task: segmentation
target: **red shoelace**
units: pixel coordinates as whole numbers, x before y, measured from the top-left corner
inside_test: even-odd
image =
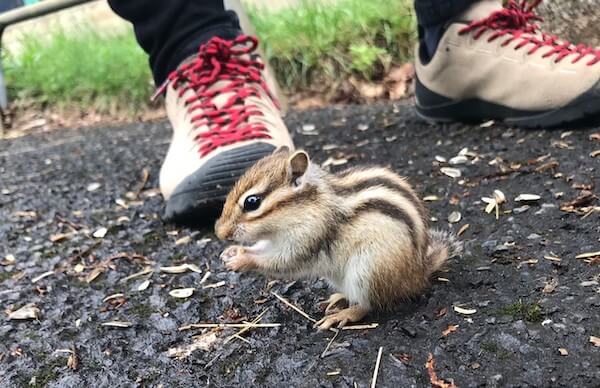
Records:
[[[508,36],[501,46],[506,46],[517,39],[521,41],[514,47],[517,50],[529,45],[528,55],[532,55],[542,48],[551,48],[542,56],[546,58],[553,57],[557,63],[569,56],[574,56],[571,63],[576,63],[586,57],[591,57],[587,65],[592,66],[600,62],[600,50],[582,44],[574,45],[567,41],[560,40],[558,37],[542,32],[537,22],[543,19],[537,15],[533,11],[543,0],[537,0],[531,1],[523,0],[519,2],[515,0],[510,0],[508,4],[504,9],[494,12],[487,18],[479,21],[475,21],[458,32],[462,34],[474,31],[474,39],[478,39],[488,30],[494,31],[488,38],[489,43],[503,36]]]
[[[208,129],[197,134],[195,139],[199,144],[200,155],[204,156],[219,147],[246,140],[271,137],[265,125],[258,123],[250,123],[248,119],[254,115],[263,115],[256,105],[245,103],[246,99],[251,96],[260,97],[260,89],[264,90],[278,108],[278,102],[271,94],[261,74],[265,64],[251,55],[257,47],[258,43],[255,37],[242,35],[233,40],[224,40],[216,36],[201,46],[197,57],[181,66],[170,74],[167,80],[155,91],[155,96],[163,93],[169,83],[178,92],[180,99],[188,90],[193,90],[195,94],[185,100],[194,128],[207,127]],[[232,94],[220,108],[214,104],[214,99],[224,93]],[[216,82],[225,81],[222,86],[215,87]]]

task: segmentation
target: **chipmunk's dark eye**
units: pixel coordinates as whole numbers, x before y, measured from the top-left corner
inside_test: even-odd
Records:
[[[256,195],[251,195],[247,197],[246,196],[243,207],[244,211],[253,211],[258,209],[261,203],[262,199],[260,196]]]

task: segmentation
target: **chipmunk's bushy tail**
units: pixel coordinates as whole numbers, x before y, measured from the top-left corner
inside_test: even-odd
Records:
[[[448,259],[454,257],[459,256],[463,250],[463,244],[457,239],[455,235],[445,231],[434,229],[429,230],[430,243],[427,251],[427,255],[430,271],[430,275],[443,268]]]

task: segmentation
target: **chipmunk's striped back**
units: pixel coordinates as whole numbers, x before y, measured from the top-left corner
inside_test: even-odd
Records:
[[[350,220],[368,212],[377,212],[384,216],[389,217],[405,225],[413,242],[414,255],[421,256],[425,254],[427,249],[429,240],[427,212],[420,199],[405,179],[386,168],[375,167],[373,168],[356,168],[347,170],[333,177],[331,181],[331,188],[335,194],[342,198],[351,210]]]

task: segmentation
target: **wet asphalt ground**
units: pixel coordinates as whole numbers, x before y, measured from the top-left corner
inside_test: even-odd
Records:
[[[556,130],[521,130],[494,124],[434,126],[418,120],[409,105],[378,105],[331,108],[290,114],[286,120],[297,144],[334,171],[362,163],[388,165],[411,180],[428,203],[434,227],[453,230],[466,243],[465,255],[451,261],[448,272],[438,274],[426,294],[385,314],[370,314],[365,320],[369,328],[321,333],[313,329],[311,321],[275,297],[275,293],[316,319],[323,314],[318,304],[329,292],[324,281],[294,281],[227,272],[217,257],[225,245],[215,239],[210,228],[187,228],[162,222],[163,202],[157,190],[158,172],[171,135],[167,122],[136,124],[115,128],[67,129],[0,142],[0,387],[162,386],[369,387],[380,347],[377,387],[428,387],[435,372],[439,381],[462,387],[600,387],[600,234],[600,154],[600,125]],[[184,328],[191,323],[241,323],[261,317],[260,323],[280,324],[252,329],[233,337],[241,328]],[[507,200],[486,214],[483,197],[491,197],[499,189]],[[431,370],[425,366],[430,354],[436,363]],[[11,319],[23,314],[35,319]]]

